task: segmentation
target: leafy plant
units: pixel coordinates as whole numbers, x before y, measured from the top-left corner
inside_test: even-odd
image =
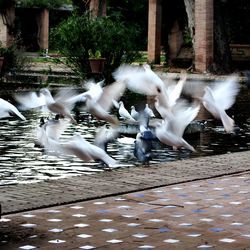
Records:
[[[107,79],[111,77],[111,73],[122,63],[130,63],[140,56],[136,42],[136,38],[139,33],[139,28],[136,26],[129,26],[119,20],[119,18],[102,17],[92,18],[89,12],[85,12],[83,15],[79,16],[75,13],[73,15],[63,22],[53,30],[50,36],[52,40],[51,44],[64,56],[67,58],[66,63],[77,73],[84,79],[90,71],[89,60],[89,50],[94,51],[99,50],[104,58],[106,58],[106,63],[104,71],[104,75]]]
[[[34,7],[34,6],[38,7],[51,9],[52,8],[56,8],[61,6],[65,4],[70,4],[73,2],[70,0],[37,0],[19,0],[18,3],[19,6],[26,7]]]
[[[30,62],[28,58],[24,56],[23,55],[21,50],[17,48],[16,41],[15,41],[8,47],[4,47],[0,45],[0,55],[4,57],[4,63],[2,69],[1,74],[6,74],[4,73],[9,72],[13,71],[14,72],[22,70],[29,67],[29,62]]]
[[[102,58],[100,50],[96,50],[94,54],[92,51],[92,49],[89,49],[88,52],[89,58],[92,59],[98,59]]]

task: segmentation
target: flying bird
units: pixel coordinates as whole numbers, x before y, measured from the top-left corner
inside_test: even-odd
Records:
[[[192,151],[196,150],[183,138],[183,134],[185,129],[190,122],[196,117],[200,108],[200,105],[195,103],[194,105],[189,105],[184,101],[179,101],[175,106],[173,110],[173,116],[172,116],[168,119],[162,120],[162,122],[157,124],[155,130],[155,134],[158,139],[164,144],[171,146],[175,149],[183,147]]]
[[[110,110],[113,106],[120,98],[123,94],[125,90],[125,83],[115,82],[113,83],[108,85],[102,88],[102,92],[97,95],[95,91],[91,92],[87,92],[84,94],[85,102],[85,106],[86,110],[99,120],[101,120],[105,121],[114,125],[118,125],[119,123],[118,119],[114,116],[115,115],[110,114]]]
[[[86,96],[92,96],[90,97],[94,100],[93,101],[97,102],[103,93],[103,88],[104,80],[100,81],[96,83],[92,80],[89,80],[84,83],[84,86],[87,90],[84,92],[80,94],[73,96],[66,101],[74,103],[79,102],[85,102],[87,98]]]
[[[161,92],[162,89],[164,85],[164,83],[158,75],[154,72],[153,72],[148,64],[144,64],[143,66],[137,66],[133,65],[123,64],[114,71],[113,74],[114,79],[118,82],[123,82],[125,83],[127,88],[132,91],[138,93],[148,95],[156,95]]]
[[[176,84],[165,84],[161,92],[156,95],[155,100],[155,107],[156,109],[163,119],[167,119],[172,116],[172,109],[180,97],[183,87],[186,82],[187,77],[186,74],[182,74],[179,80]]]
[[[107,166],[111,168],[116,166],[117,165],[117,161],[110,156],[101,148],[97,146],[92,144],[86,140],[79,134],[75,133],[71,138],[66,141],[62,143],[49,138],[46,145],[46,150],[54,152],[59,155],[71,155],[75,156],[84,161],[87,161],[100,160],[106,164]]]
[[[227,108],[228,109],[234,104],[236,97],[240,90],[240,86],[238,82],[238,77],[236,76],[232,76],[221,82],[217,82],[210,86],[206,86],[204,90],[204,94],[200,99],[203,105],[216,119],[220,119],[221,120],[223,125],[226,132],[232,132],[234,128],[234,121],[231,117],[230,118],[226,112]]]
[[[14,105],[7,101],[1,98],[0,99],[0,118],[7,117],[11,116],[10,115],[10,114],[14,114],[20,118],[20,119],[25,120],[26,120],[26,119]]]
[[[93,144],[101,148],[105,151],[107,152],[108,143],[112,142],[117,138],[119,134],[117,129],[112,127],[110,127],[108,128],[106,124],[100,128],[96,129],[95,139]]]
[[[64,119],[59,119],[59,115],[58,114],[54,117],[56,118],[49,119],[45,121],[43,117],[40,120],[40,124],[38,128],[36,130],[37,139],[38,143],[35,144],[43,147],[48,143],[48,139],[54,140],[55,141],[59,141],[60,138],[62,133],[69,125],[69,121],[68,121]]]
[[[30,93],[16,95],[15,98],[20,104],[20,109],[25,110],[35,108],[40,108],[45,107],[51,112],[56,114],[60,114],[64,116],[69,118],[73,123],[77,123],[73,117],[70,113],[70,111],[73,107],[72,103],[66,101],[70,99],[75,91],[67,89],[68,90],[61,90],[58,95],[54,98],[48,88],[44,88],[40,90],[39,95],[35,92],[28,92]]]

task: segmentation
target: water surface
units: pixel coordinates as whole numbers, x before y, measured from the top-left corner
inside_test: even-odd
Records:
[[[102,171],[106,171],[106,167],[100,162],[85,162],[75,157],[71,156],[59,157],[45,154],[42,148],[36,146],[36,129],[39,125],[40,118],[46,116],[52,116],[40,111],[31,110],[22,112],[27,119],[26,121],[22,121],[15,117],[4,118],[0,119],[0,185],[7,185],[21,183],[28,183],[41,181],[49,179],[55,179],[86,174],[94,174]],[[226,134],[221,124],[218,120],[217,122],[207,122],[203,128],[203,132],[193,135],[187,135],[185,139],[198,151],[194,153],[184,149],[176,151],[171,148],[156,141],[154,143],[153,158],[150,164],[173,161],[180,159],[225,153],[236,152],[249,149],[250,141],[250,124],[246,122],[241,123],[235,133]],[[141,164],[133,155],[134,144],[121,143],[117,140],[109,144],[108,149],[108,153],[114,158],[119,161],[120,168],[130,168],[135,167]],[[93,119],[89,119],[89,115],[82,110],[80,114],[81,118],[77,125],[70,125],[62,135],[62,141],[68,138],[78,131],[84,138],[90,142],[94,140],[95,129],[103,124]],[[238,110],[234,109],[235,114],[239,114]]]

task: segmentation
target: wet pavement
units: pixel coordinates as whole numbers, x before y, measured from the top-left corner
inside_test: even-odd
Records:
[[[95,249],[207,249],[250,249],[250,188],[250,171],[243,174],[239,174],[199,181],[185,183],[105,198],[82,202],[78,203],[5,216],[1,220],[2,239],[0,249]]]
[[[1,200],[4,214],[1,219],[0,228],[1,233],[0,242],[0,249],[95,249],[207,249],[250,249],[250,174],[249,151],[234,153],[179,161],[148,167],[142,167],[109,171],[92,176],[85,176],[62,179],[58,187],[58,181],[5,187],[1,187]],[[52,206],[56,204],[66,204],[61,206]],[[36,209],[40,207],[48,207],[41,209]],[[13,214],[23,210],[27,211]],[[47,185],[47,189],[42,189]]]

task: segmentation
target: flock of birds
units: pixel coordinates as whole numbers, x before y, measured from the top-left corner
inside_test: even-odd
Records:
[[[185,128],[195,119],[202,106],[217,119],[221,120],[226,132],[232,132],[234,128],[234,120],[226,112],[234,103],[240,88],[237,75],[228,76],[225,80],[208,85],[202,82],[188,84],[186,74],[182,74],[179,81],[175,82],[170,79],[162,79],[146,64],[139,66],[123,64],[113,72],[114,83],[104,86],[104,81],[96,82],[89,80],[84,85],[85,91],[79,94],[73,89],[61,89],[53,96],[48,88],[44,88],[38,92],[31,92],[14,95],[15,100],[19,103],[17,107],[0,97],[0,118],[7,117],[12,113],[23,120],[27,119],[20,113],[24,110],[41,109],[56,114],[55,118],[46,120],[42,118],[37,131],[37,139],[40,145],[49,153],[53,152],[58,157],[72,155],[77,157],[84,161],[100,160],[111,168],[120,165],[108,152],[107,147],[108,143],[119,138],[118,127],[121,119],[130,121],[137,127],[139,132],[134,140],[134,154],[137,159],[145,164],[149,164],[151,158],[152,140],[157,139],[162,143],[170,146],[174,149],[184,148],[192,151],[196,150],[183,137]],[[65,140],[60,139],[63,132],[70,124],[77,124],[72,112],[76,104],[80,106],[98,120],[104,121],[106,125],[96,128],[95,141],[91,143],[78,133]],[[122,98],[127,89],[131,91],[154,99],[153,110],[146,104],[144,109],[138,111],[132,104],[130,113],[125,107]],[[153,128],[149,124],[149,120],[158,116]],[[111,112],[116,108],[119,116]],[[190,98],[183,98],[183,93]]]

